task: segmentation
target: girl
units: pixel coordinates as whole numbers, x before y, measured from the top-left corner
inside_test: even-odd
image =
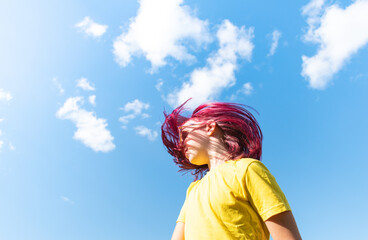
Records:
[[[289,205],[282,191],[269,171],[260,161],[262,150],[262,133],[256,120],[243,104],[214,102],[199,106],[188,119],[181,114],[185,103],[178,107],[170,114],[165,113],[165,121],[162,126],[162,140],[168,151],[174,158],[174,162],[184,171],[191,171],[195,177],[195,181],[191,183],[187,190],[186,198],[181,210],[172,236],[172,240],[214,240],[241,239],[264,240],[269,239],[270,233],[274,240],[297,240],[301,239],[298,229]]]

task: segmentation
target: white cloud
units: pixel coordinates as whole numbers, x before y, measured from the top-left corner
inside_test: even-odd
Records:
[[[70,204],[74,204],[74,201],[73,201],[67,197],[63,196],[60,196],[61,200],[65,202]]]
[[[252,94],[254,89],[251,83],[249,82],[245,83],[244,83],[240,89],[238,89],[235,93],[230,96],[230,101],[235,101],[239,95],[239,94],[243,94],[247,96],[248,96]]]
[[[320,22],[320,16],[323,11],[324,3],[325,5],[325,0],[311,0],[309,3],[302,8],[302,14],[306,16],[307,16],[307,20],[308,28],[307,33],[303,36],[306,41],[314,42],[318,43],[319,42],[314,40],[316,39],[315,31]]]
[[[106,129],[107,125],[106,120],[101,118],[97,118],[93,112],[89,112],[84,109],[80,108],[80,105],[83,104],[83,97],[71,97],[66,100],[64,104],[57,112],[57,117],[61,119],[67,119],[72,121],[76,126],[77,130],[74,134],[73,138],[80,141],[88,147],[92,148],[95,151],[108,152],[114,149],[116,147],[113,143],[113,137],[110,133],[110,131]]]
[[[104,25],[96,23],[91,19],[87,16],[83,19],[83,20],[74,26],[78,28],[86,34],[93,37],[98,38],[102,36],[106,31],[108,27],[107,25]]]
[[[13,98],[10,92],[8,92],[4,91],[1,87],[0,90],[0,100],[4,100],[9,101]]]
[[[145,108],[145,110],[149,108],[149,104],[141,102],[140,100],[136,99],[132,102],[128,102],[122,109],[126,112],[133,111],[136,115],[140,114]]]
[[[243,86],[241,90],[245,95],[251,95],[254,89],[253,88],[250,82],[246,82],[248,83],[243,84]]]
[[[15,147],[12,143],[9,142],[9,149],[13,151],[15,151],[16,148]]]
[[[228,20],[224,20],[217,33],[217,36],[220,46],[217,52],[207,59],[207,66],[196,69],[191,73],[189,82],[185,82],[182,86],[180,90],[168,95],[168,102],[174,107],[186,101],[187,99],[192,98],[188,103],[187,107],[193,108],[204,102],[211,100],[219,94],[225,88],[233,86],[236,81],[234,74],[237,67],[237,58],[244,58],[250,61],[254,46],[251,41],[254,36],[252,27],[247,29],[243,26],[239,28],[235,26]]]
[[[9,101],[13,98],[10,92],[7,92],[0,88],[0,101],[2,100]],[[2,149],[4,144],[4,140],[1,140],[0,138],[0,152]],[[0,123],[4,121],[4,119],[2,118],[0,118]],[[2,136],[2,131],[0,128],[0,136]]]
[[[149,117],[149,115],[145,113],[142,113],[143,110],[147,110],[148,109],[150,105],[147,103],[141,102],[141,101],[137,99],[133,100],[135,101],[129,102],[123,107],[119,109],[126,111],[124,112],[133,112],[133,113],[120,117],[119,120],[123,125],[122,128],[126,128],[126,126],[129,122],[131,120],[135,118],[140,115],[143,117],[141,118],[145,118]]]
[[[143,113],[141,114],[142,118],[146,119],[144,118],[149,118],[150,116],[150,115],[146,113]]]
[[[60,83],[56,77],[55,77],[52,79],[54,84],[55,84],[59,91],[59,94],[62,95],[63,95],[65,91]]]
[[[268,56],[272,56],[275,54],[276,48],[277,50],[279,40],[281,36],[282,35],[280,31],[276,30],[275,29],[272,33],[272,46],[271,44],[270,53],[269,51]]]
[[[157,131],[154,131],[144,126],[137,126],[136,128],[135,126],[136,133],[139,135],[147,137],[150,141],[154,141],[157,137],[158,135]]]
[[[96,98],[96,95],[90,95],[92,96],[88,96],[90,97],[88,98],[91,105],[96,106],[96,100],[95,102]]]
[[[313,0],[302,9],[304,15],[307,16],[308,29],[304,37],[305,41],[319,44],[319,48],[316,54],[312,57],[302,56],[303,63],[301,75],[306,78],[309,82],[310,87],[317,89],[324,89],[332,81],[332,77],[336,74],[351,57],[354,54],[368,43],[368,0],[357,0],[344,9],[339,7],[337,4],[325,7],[322,0]]]
[[[78,80],[77,81],[77,87],[79,87],[83,89],[83,90],[90,91],[94,91],[95,89],[95,87],[90,84],[86,78],[82,78]]]
[[[157,91],[161,91],[161,88],[163,84],[163,80],[161,79],[160,78],[157,82],[157,85],[156,83],[155,87]]]
[[[134,119],[136,116],[135,114],[127,114],[129,115],[121,116],[119,119],[119,120],[122,124],[123,122],[123,128],[125,128],[127,124],[128,124],[130,120]]]
[[[0,140],[0,152],[2,148],[3,147],[4,141]],[[0,137],[2,135],[2,131],[0,128]]]
[[[210,42],[210,36],[208,30],[208,23],[197,18],[193,14],[191,9],[187,6],[183,4],[183,0],[139,0],[140,7],[136,17],[131,19],[128,31],[123,33],[114,41],[113,50],[117,62],[122,66],[126,66],[131,60],[133,55],[139,55],[143,54],[147,60],[151,62],[152,71],[166,64],[166,58],[171,57],[180,61],[187,60],[191,61],[195,57],[189,53],[184,45],[189,40],[194,40],[197,46]]]

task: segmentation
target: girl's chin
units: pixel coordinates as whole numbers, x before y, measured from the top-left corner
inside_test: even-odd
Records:
[[[194,157],[193,156],[192,154],[187,154],[186,156],[190,163],[195,164],[194,162],[196,161],[193,162]]]
[[[207,163],[203,161],[203,159],[196,157],[192,156],[194,155],[189,155],[191,156],[188,156],[188,159],[191,164],[197,165],[199,166],[207,164]]]
[[[195,156],[191,153],[187,153],[186,156],[190,163],[195,164]],[[194,159],[194,163],[193,161]]]

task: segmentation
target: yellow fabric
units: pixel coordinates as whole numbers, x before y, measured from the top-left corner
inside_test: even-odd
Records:
[[[291,209],[283,193],[273,177],[265,166],[260,161],[249,158],[243,158],[243,159],[227,161],[216,168],[210,171],[201,179],[190,184],[187,191],[187,195],[177,221],[185,222],[185,240],[210,240],[243,239],[260,240],[269,239],[269,233],[264,222],[266,220],[272,216]]]

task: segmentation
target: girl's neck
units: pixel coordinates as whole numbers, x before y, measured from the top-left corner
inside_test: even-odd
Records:
[[[226,148],[222,142],[217,139],[213,139],[211,142],[210,146],[211,146],[208,151],[208,167],[210,171],[212,170],[223,163],[231,159],[231,155],[228,152]]]

